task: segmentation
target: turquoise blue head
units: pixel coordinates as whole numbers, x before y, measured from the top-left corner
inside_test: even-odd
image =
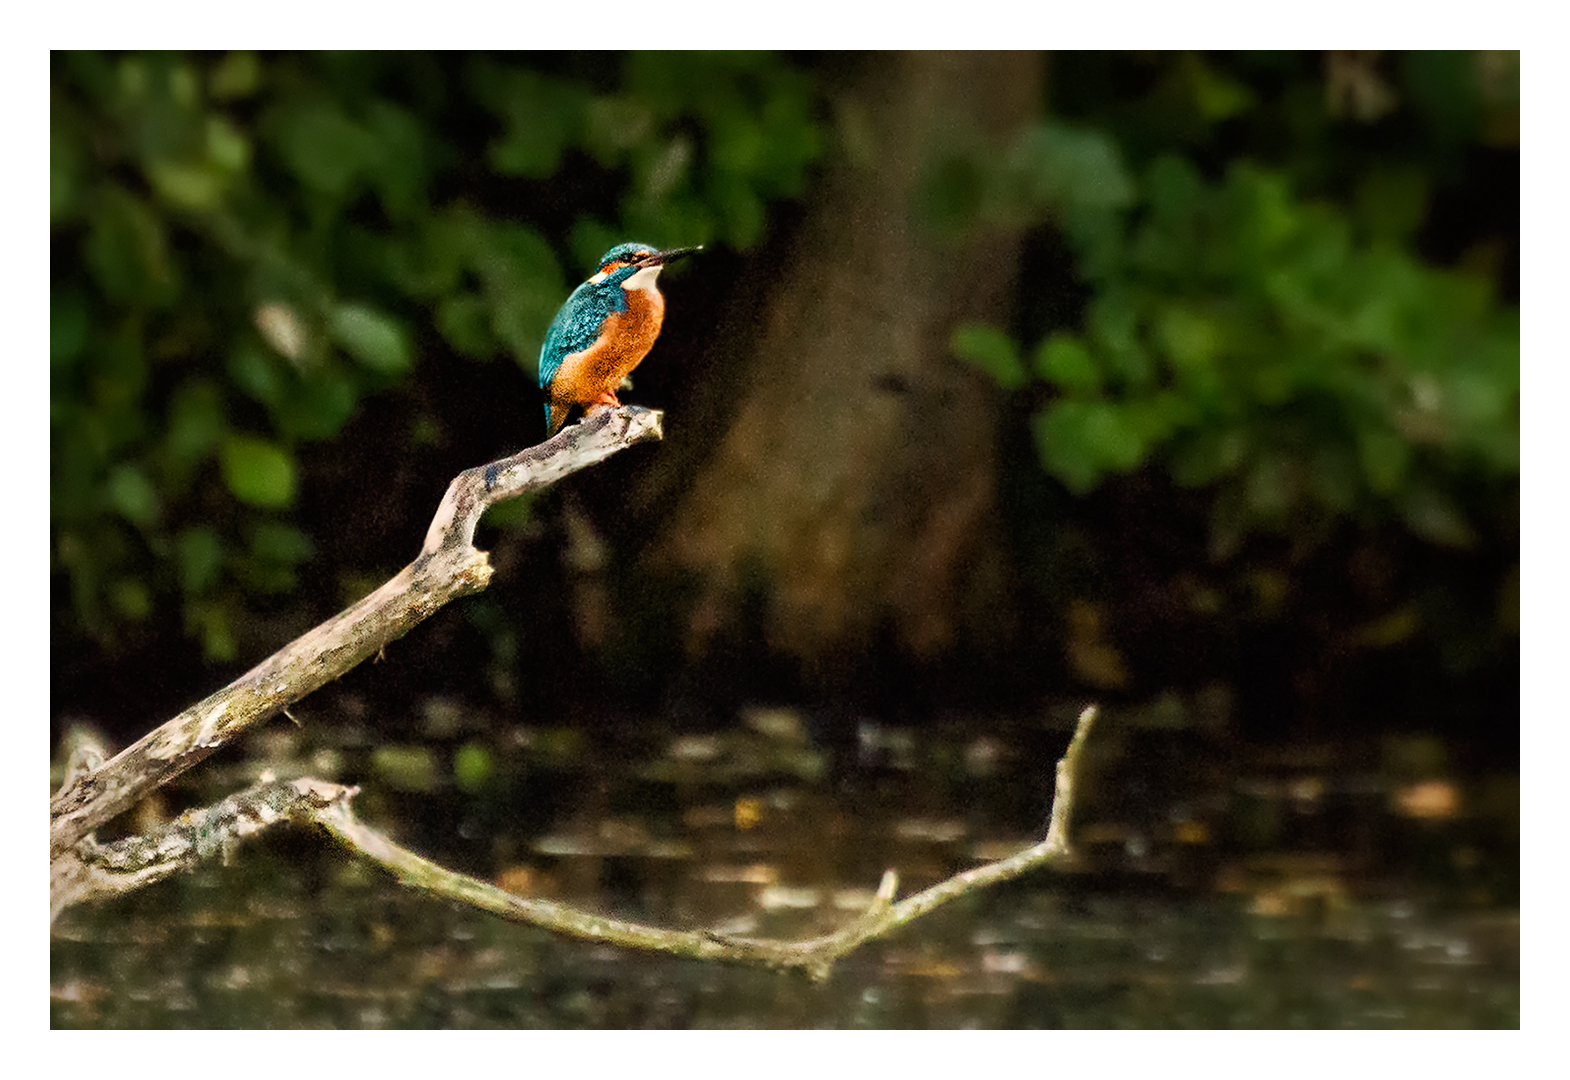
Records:
[[[663,265],[697,251],[701,250],[701,246],[661,250],[651,245],[635,242],[624,242],[613,247],[600,259],[596,272],[589,280],[595,284],[620,284],[642,269]]]

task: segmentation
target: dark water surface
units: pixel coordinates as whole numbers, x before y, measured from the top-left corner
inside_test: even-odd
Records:
[[[1518,798],[1511,776],[1455,776],[1434,740],[1249,752],[1218,745],[1183,727],[1112,716],[1098,736],[1079,821],[1081,861],[1071,872],[1044,872],[956,902],[843,959],[828,980],[628,952],[567,940],[421,895],[303,829],[274,832],[217,863],[108,904],[65,912],[51,937],[51,1016],[56,1027],[1514,1027],[1519,1025]],[[719,733],[640,728],[634,737],[518,727],[498,736],[441,712],[421,742],[390,748],[340,726],[332,734],[272,728],[190,788],[170,795],[169,813],[232,792],[264,768],[363,784],[359,813],[419,852],[512,889],[668,927],[791,938],[823,932],[867,904],[883,868],[899,870],[902,895],[1029,843],[1045,821],[1052,765],[1068,740],[1066,717],[907,729],[865,721],[836,741],[791,710],[755,710]]]

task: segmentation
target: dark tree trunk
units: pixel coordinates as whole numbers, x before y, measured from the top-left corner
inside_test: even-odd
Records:
[[[719,421],[703,428],[710,450],[681,480],[651,478],[672,502],[644,556],[647,569],[677,569],[700,583],[686,628],[695,655],[736,626],[744,601],[761,597],[768,645],[814,665],[852,659],[885,638],[913,658],[936,658],[964,641],[969,630],[998,625],[1007,586],[996,500],[998,394],[989,381],[952,358],[947,342],[956,324],[973,318],[1005,322],[1018,263],[1019,235],[999,232],[944,242],[922,221],[919,194],[939,151],[982,144],[1001,150],[1038,112],[1042,84],[1040,55],[917,53],[872,56],[839,99],[836,149],[788,256],[762,268],[706,363],[715,376],[699,411]]]

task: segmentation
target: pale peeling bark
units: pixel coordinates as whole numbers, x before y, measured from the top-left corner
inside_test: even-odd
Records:
[[[512,456],[459,474],[451,483],[431,525],[419,556],[394,578],[340,614],[307,633],[225,687],[191,707],[106,762],[91,768],[77,766],[51,804],[50,859],[62,857],[98,826],[122,813],[150,792],[192,767],[229,741],[355,667],[457,597],[485,589],[492,573],[487,554],[473,547],[474,530],[485,509],[497,502],[543,488],[628,446],[662,437],[662,413],[637,406],[600,410],[549,440]]]

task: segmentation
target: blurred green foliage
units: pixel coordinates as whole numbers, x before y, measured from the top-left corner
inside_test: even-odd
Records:
[[[55,53],[52,59],[50,156],[52,575],[70,602],[56,604],[59,630],[108,644],[158,611],[176,611],[212,660],[236,656],[236,620],[293,586],[315,548],[301,509],[301,450],[339,434],[369,396],[405,391],[417,367],[444,349],[478,360],[505,354],[532,374],[543,332],[574,279],[614,241],[750,246],[762,236],[769,202],[801,194],[822,142],[813,83],[792,64],[770,55],[721,53],[516,57],[353,54],[262,55],[243,52],[218,55]]]
[[[451,419],[431,405],[437,374],[508,357],[531,376],[543,331],[571,285],[613,241],[754,246],[776,226],[775,210],[810,194],[814,168],[837,137],[855,158],[855,117],[830,107],[834,58],[721,53],[601,55],[54,54],[51,63],[51,480],[55,647],[115,645],[183,630],[215,661],[236,658],[256,617],[300,594],[302,575],[350,525],[323,503],[324,448],[375,401],[407,420],[410,445],[440,442]],[[1254,537],[1285,537],[1302,547],[1339,531],[1489,552],[1488,574],[1503,571],[1497,624],[1512,626],[1518,572],[1493,565],[1509,538],[1519,454],[1519,318],[1513,297],[1515,210],[1476,199],[1488,161],[1518,187],[1518,55],[1507,53],[1317,54],[1074,53],[1048,56],[1047,117],[1001,154],[959,130],[914,210],[951,237],[994,228],[1052,252],[1026,261],[1018,314],[1006,325],[959,327],[952,350],[990,373],[1028,416],[1015,476],[1036,476],[1032,455],[1066,493],[1108,492],[1136,472],[1208,509],[1213,555],[1223,559]],[[1488,617],[1450,596],[1450,566],[1425,568],[1357,615],[1370,648],[1449,622],[1472,651]],[[1307,579],[1267,559],[1224,570],[1288,619]],[[478,603],[469,616],[507,669],[527,650],[506,613]],[[337,560],[310,591],[325,605],[363,591],[384,568]],[[1036,558],[1062,523],[1038,505],[1015,504]],[[1218,612],[1228,590],[1211,580],[1198,589]],[[478,784],[483,764],[465,757],[456,771]],[[520,502],[486,518],[492,524],[528,513]]]
[[[1312,539],[1340,519],[1373,526],[1394,522],[1436,545],[1468,546],[1490,504],[1473,496],[1513,483],[1519,468],[1519,312],[1501,300],[1488,268],[1435,268],[1413,248],[1435,177],[1389,153],[1381,167],[1360,159],[1339,162],[1322,144],[1316,157],[1261,145],[1260,160],[1221,154],[1207,176],[1205,127],[1271,109],[1233,75],[1196,57],[1175,57],[1148,95],[1174,123],[1163,141],[1125,114],[1123,132],[1049,122],[1024,135],[1005,160],[948,167],[971,169],[961,197],[934,197],[950,220],[1029,221],[1046,212],[1064,236],[1087,294],[1081,317],[1027,340],[989,325],[963,325],[952,338],[954,353],[987,371],[1003,388],[1032,395],[1034,444],[1043,467],[1076,495],[1089,493],[1111,477],[1153,465],[1177,485],[1211,491],[1212,552],[1225,556],[1256,532]],[[1493,112],[1514,107],[1514,83],[1489,84],[1490,68],[1469,53],[1404,58],[1408,99],[1463,130],[1444,129],[1425,159],[1443,173],[1449,145],[1485,140]],[[1312,144],[1337,120],[1322,100],[1313,111],[1285,92],[1270,119],[1286,126],[1294,113],[1313,113],[1303,138]]]

